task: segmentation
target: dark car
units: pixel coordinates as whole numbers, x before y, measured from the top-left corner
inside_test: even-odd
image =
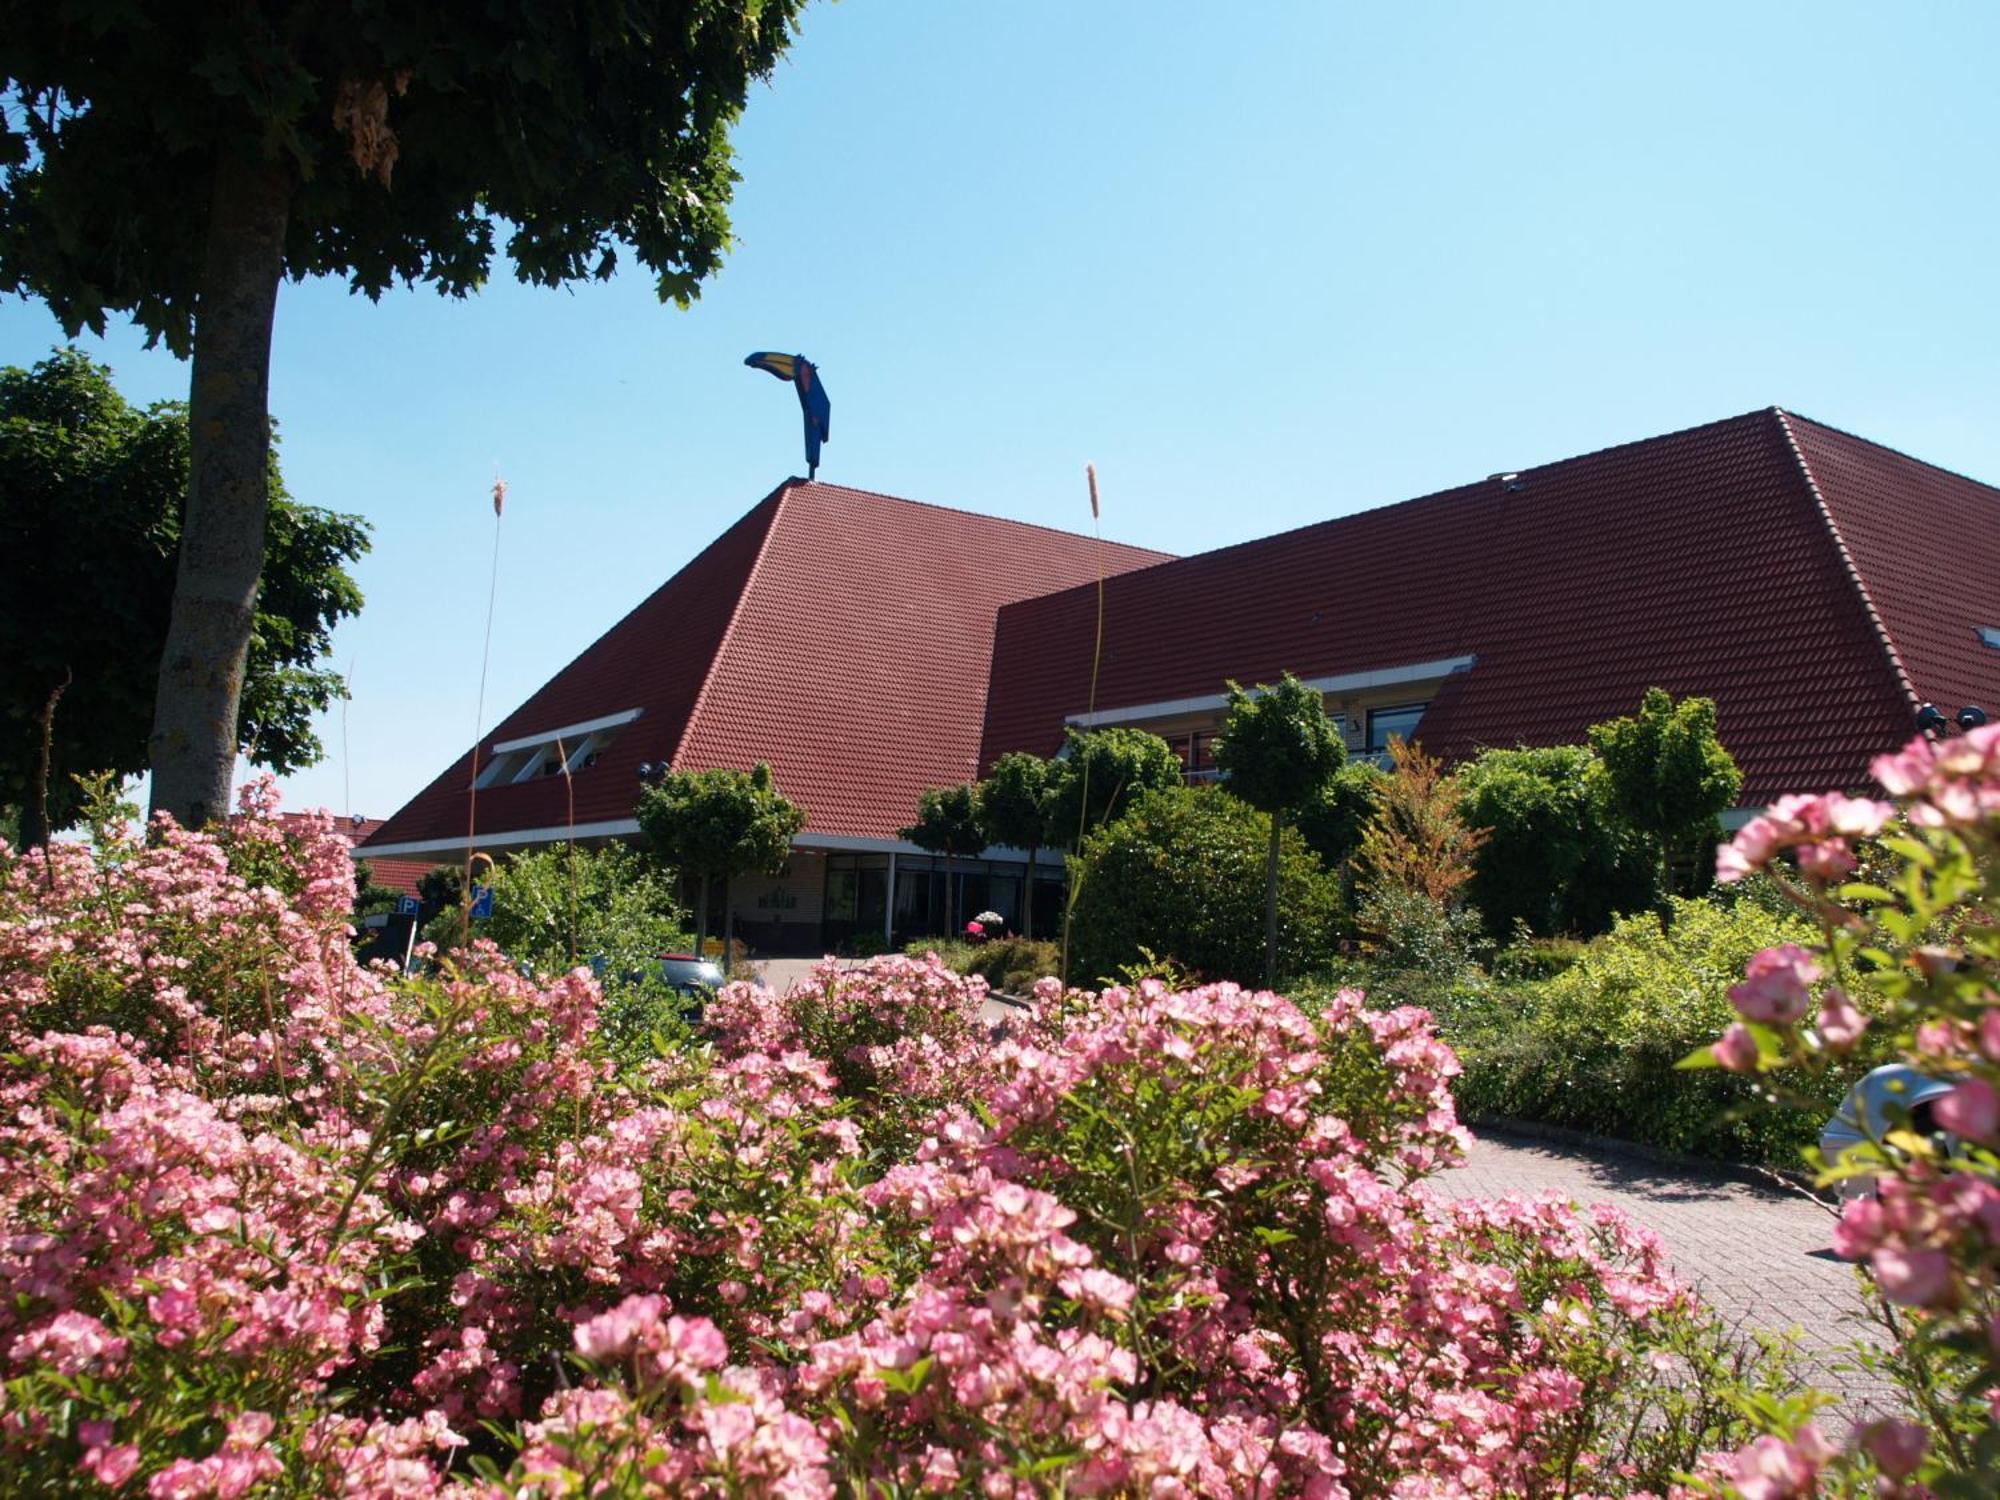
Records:
[[[726,976],[718,964],[710,960],[688,953],[667,953],[660,956],[661,978],[689,1000],[690,1019],[697,1018],[705,1001],[726,982]]]

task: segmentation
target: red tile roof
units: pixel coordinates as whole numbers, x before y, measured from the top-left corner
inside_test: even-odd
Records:
[[[1003,603],[1162,560],[1167,555],[1043,528],[816,482],[793,480],[781,486],[496,727],[483,741],[482,765],[494,744],[637,708],[641,716],[620,728],[596,764],[575,776],[573,818],[561,776],[479,790],[477,809],[482,842],[502,843],[506,832],[615,822],[631,818],[641,761],[668,761],[681,770],[771,762],[779,787],[808,810],[808,831],[880,838],[910,820],[922,789],[975,776],[995,616]],[[465,838],[470,755],[448,768],[368,841],[377,848]]]
[[[1788,414],[1785,419],[1805,466],[1825,504],[1918,700],[1934,701],[1949,714],[1972,702],[2000,715],[2000,651],[1981,642],[1980,627],[2000,629],[2000,490],[1837,430]]]
[[[1786,791],[1862,784],[1869,754],[1907,739],[1917,695],[2000,707],[2000,652],[1980,645],[1969,616],[1995,609],[2000,492],[1770,409],[1398,504],[1125,575],[1106,586],[1105,648],[1096,703],[1104,709],[1216,694],[1226,678],[1323,677],[1473,654],[1477,663],[1435,696],[1419,732],[1427,747],[1453,757],[1487,746],[1578,741],[1589,723],[1634,709],[1649,685],[1717,699],[1722,737],[1746,772],[1745,801],[1759,803]],[[1087,707],[1095,590],[1075,589],[1003,608],[996,636],[981,764],[1009,749],[1054,750],[1065,718]],[[1937,608],[1937,591],[1960,595],[1948,610]]]

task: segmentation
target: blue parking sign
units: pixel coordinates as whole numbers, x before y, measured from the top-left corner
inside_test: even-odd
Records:
[[[415,897],[404,895],[397,899],[395,907],[395,914],[399,916],[416,916],[420,914],[421,904]]]
[[[486,919],[492,916],[494,895],[493,888],[489,886],[474,885],[470,914],[473,918]]]

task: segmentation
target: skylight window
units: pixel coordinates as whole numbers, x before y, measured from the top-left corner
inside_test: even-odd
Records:
[[[1981,640],[1988,647],[2000,649],[2000,627],[1986,626],[1980,626],[1977,631]]]
[[[640,709],[634,709],[496,743],[475,784],[481,789],[510,784],[522,784],[567,773],[573,776],[594,766],[619,728],[640,716]]]

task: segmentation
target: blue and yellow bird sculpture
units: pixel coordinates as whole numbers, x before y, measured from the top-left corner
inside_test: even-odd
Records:
[[[830,403],[815,365],[801,354],[783,354],[767,350],[750,354],[743,362],[749,367],[762,370],[792,384],[798,396],[804,424],[805,451],[810,478],[816,478],[821,446],[830,436]]]

